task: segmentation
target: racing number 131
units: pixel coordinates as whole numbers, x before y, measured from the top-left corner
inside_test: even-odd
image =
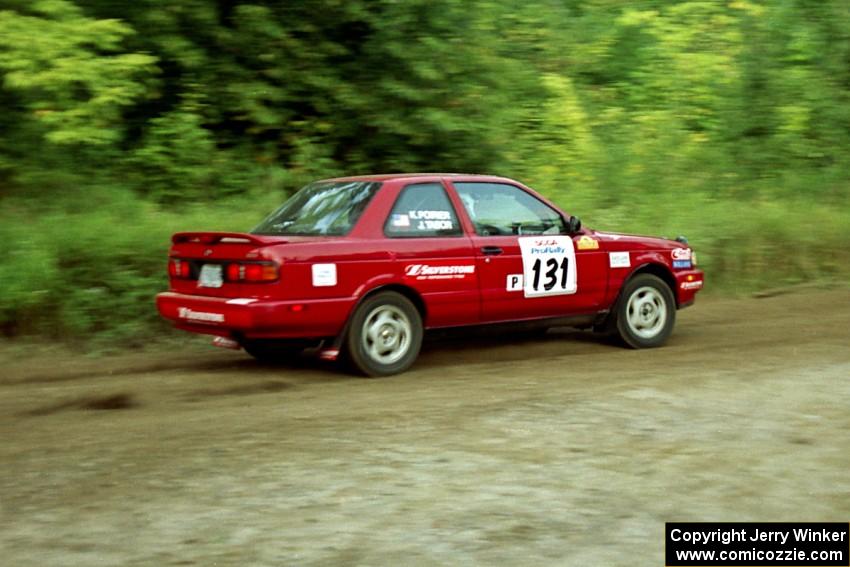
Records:
[[[560,281],[560,289],[566,289],[567,285],[567,277],[569,265],[569,260],[565,255],[560,262],[555,258],[549,257],[545,263],[545,268],[543,288],[546,292],[552,290],[556,284]],[[532,266],[533,275],[532,288],[539,291],[540,285],[541,271],[544,269],[542,260],[537,257]]]
[[[523,272],[523,291],[526,298],[546,296],[574,294],[577,290],[576,261],[575,251],[572,239],[568,236],[561,235],[544,236],[520,237],[518,241],[522,258]]]

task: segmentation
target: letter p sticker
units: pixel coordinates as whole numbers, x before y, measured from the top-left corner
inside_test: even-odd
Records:
[[[506,291],[521,291],[523,288],[523,274],[511,274],[507,276]]]

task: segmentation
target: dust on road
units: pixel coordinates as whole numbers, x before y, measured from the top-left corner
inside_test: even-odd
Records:
[[[474,564],[537,565],[662,565],[664,521],[848,521],[850,507],[850,291],[845,289],[745,300],[708,300],[682,312],[669,346],[644,352],[616,348],[580,332],[552,331],[543,338],[491,338],[430,343],[411,372],[387,379],[361,381],[310,360],[284,368],[263,367],[240,353],[165,352],[145,359],[66,360],[53,353],[37,360],[4,360],[0,389],[0,545],[7,565],[415,565]]]

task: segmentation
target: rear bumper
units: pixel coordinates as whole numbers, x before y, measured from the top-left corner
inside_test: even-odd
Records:
[[[345,298],[339,299],[303,301],[282,301],[247,298],[225,298],[200,296],[164,291],[156,296],[157,307],[161,316],[171,321],[176,327],[187,331],[235,338],[318,338],[335,336],[340,332],[354,303],[354,299]]]
[[[704,274],[701,270],[693,269],[684,271],[676,271],[674,274],[676,281],[676,290],[677,302],[680,308],[690,305],[694,302],[696,293],[704,287]]]

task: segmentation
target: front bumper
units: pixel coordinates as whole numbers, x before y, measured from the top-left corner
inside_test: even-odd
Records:
[[[248,298],[225,298],[201,296],[171,292],[162,292],[155,297],[159,313],[176,327],[187,331],[227,337],[246,338],[319,338],[335,336],[341,331],[354,303],[354,298],[341,298],[305,301],[283,301]]]
[[[694,302],[696,293],[704,287],[704,274],[701,270],[695,269],[674,272],[676,283],[676,289],[677,303],[680,308],[690,305]]]

